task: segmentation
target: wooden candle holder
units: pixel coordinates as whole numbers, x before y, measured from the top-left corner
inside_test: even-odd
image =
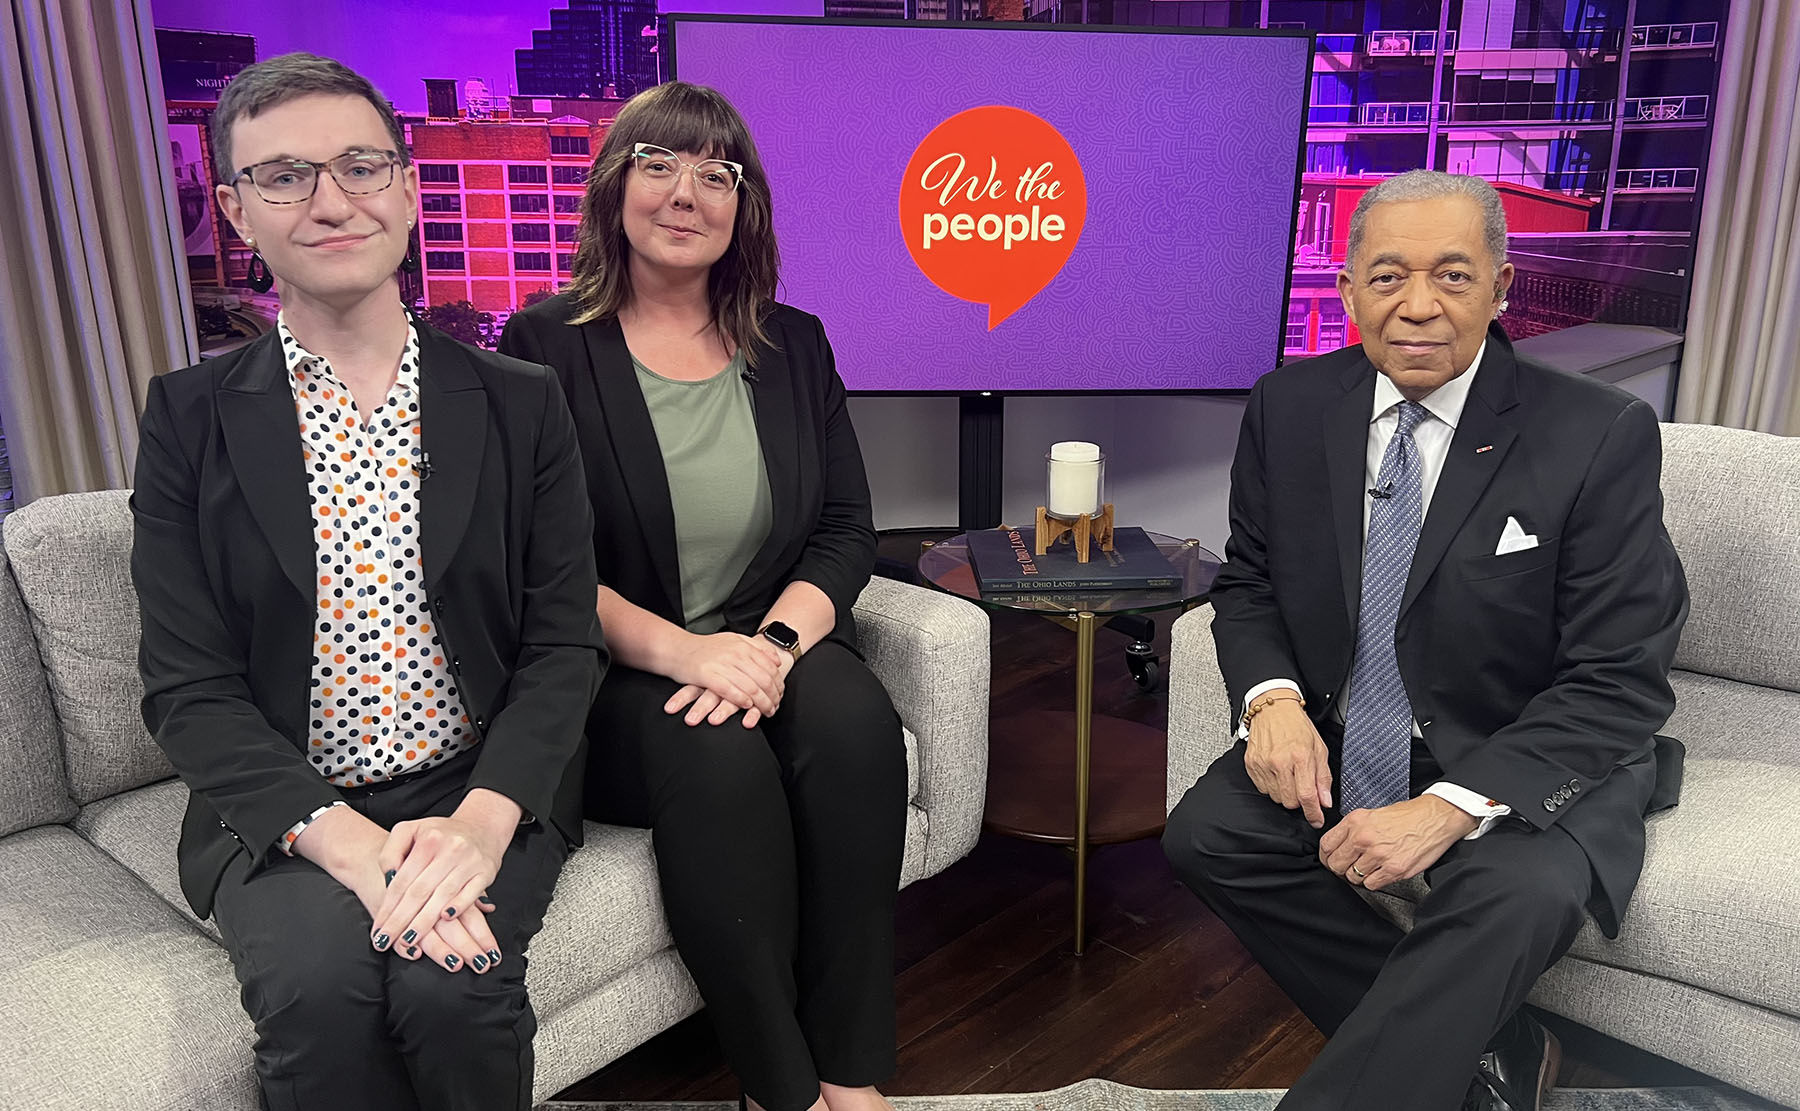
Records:
[[[1069,521],[1050,515],[1042,505],[1037,508],[1035,531],[1035,554],[1041,556],[1066,535],[1071,537],[1079,564],[1090,562],[1090,542],[1097,542],[1101,551],[1110,552],[1114,550],[1114,506],[1106,502],[1098,515],[1083,514]]]

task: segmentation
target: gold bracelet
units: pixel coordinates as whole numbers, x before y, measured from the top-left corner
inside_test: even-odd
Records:
[[[1243,719],[1246,726],[1253,720],[1255,716],[1275,703],[1282,701],[1293,701],[1299,703],[1303,709],[1306,705],[1304,697],[1295,691],[1289,691],[1284,688],[1277,688],[1261,695],[1246,709]]]

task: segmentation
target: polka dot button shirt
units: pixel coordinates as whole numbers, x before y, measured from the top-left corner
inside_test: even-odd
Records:
[[[421,447],[417,334],[410,328],[397,377],[384,402],[361,423],[351,395],[325,360],[304,350],[281,319],[277,320],[304,447],[315,540],[317,603],[310,699],[309,760],[319,773],[340,787],[364,786],[442,763],[479,741],[461,702],[434,620],[428,609],[419,544],[418,463]],[[300,832],[328,806],[299,822],[282,840],[286,852]]]

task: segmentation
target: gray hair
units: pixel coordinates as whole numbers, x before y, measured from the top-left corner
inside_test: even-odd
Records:
[[[232,78],[222,94],[209,124],[218,182],[230,185],[240,168],[232,164],[231,129],[239,119],[253,118],[286,102],[314,95],[360,96],[373,106],[387,128],[402,166],[411,162],[401,125],[391,105],[368,80],[340,62],[309,53],[297,52],[280,55],[246,67]]]
[[[1351,217],[1345,271],[1352,270],[1363,241],[1368,211],[1380,203],[1426,200],[1457,195],[1467,196],[1475,201],[1482,214],[1485,243],[1496,271],[1506,261],[1508,236],[1506,215],[1499,194],[1490,183],[1477,177],[1423,169],[1405,172],[1382,181],[1363,194]]]

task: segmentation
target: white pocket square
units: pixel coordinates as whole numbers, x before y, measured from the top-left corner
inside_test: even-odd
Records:
[[[1530,550],[1538,546],[1537,535],[1525,533],[1515,518],[1510,516],[1507,519],[1494,554],[1498,556],[1520,551]]]

